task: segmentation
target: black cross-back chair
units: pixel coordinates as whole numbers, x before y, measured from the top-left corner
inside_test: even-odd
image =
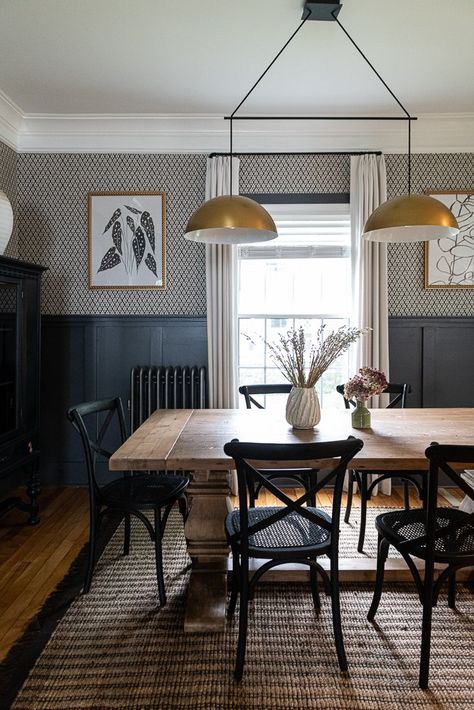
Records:
[[[288,383],[276,384],[248,385],[239,387],[239,393],[243,395],[245,400],[247,409],[251,409],[252,405],[259,409],[265,409],[264,405],[253,397],[253,395],[260,396],[276,394],[289,394],[293,386]],[[308,476],[292,470],[283,469],[280,471],[273,471],[270,473],[261,472],[272,480],[289,480],[295,482],[297,486],[309,490],[310,485],[316,481],[317,475],[317,471],[312,472],[312,478],[308,479]],[[248,489],[250,506],[254,507],[262,487],[262,484],[257,481],[253,480],[249,476],[248,483]],[[311,498],[310,504],[315,506],[315,500]]]
[[[118,423],[120,443],[124,442],[127,437],[122,401],[118,398],[83,403],[70,408],[67,412],[67,417],[81,437],[84,450],[89,486],[90,518],[90,531],[88,561],[83,592],[88,593],[91,585],[96,555],[97,538],[101,521],[109,510],[124,513],[124,555],[128,555],[130,548],[131,516],[138,518],[145,526],[155,546],[156,567],[160,606],[166,605],[166,596],[163,573],[162,552],[162,539],[169,514],[173,505],[177,502],[184,519],[187,513],[187,506],[185,492],[189,482],[187,477],[154,473],[139,473],[126,472],[119,478],[100,486],[98,482],[97,459],[108,460],[112,454],[103,445],[104,438],[114,422]],[[143,511],[153,511],[154,517],[153,525]],[[99,433],[95,436],[90,435],[92,430]],[[103,421],[98,420],[103,416]]]
[[[432,607],[436,606],[442,584],[448,582],[448,606],[455,610],[456,586],[456,571],[464,567],[474,565],[474,513],[468,513],[454,508],[437,506],[439,475],[440,470],[474,502],[474,490],[449,464],[472,464],[474,460],[474,446],[456,445],[440,445],[435,442],[426,449],[425,454],[429,461],[429,471],[427,475],[426,496],[426,505],[425,509],[400,510],[379,515],[375,522],[379,537],[376,581],[373,599],[368,615],[369,621],[373,621],[381,598],[385,565],[390,545],[394,546],[404,558],[413,576],[423,608],[422,633],[419,678],[419,686],[425,690],[428,686],[430,654]],[[425,560],[424,576],[420,574],[412,558]],[[446,566],[435,581],[434,576],[434,563],[441,563]]]
[[[410,509],[409,496],[409,485],[412,484],[418,492],[421,500],[423,495],[422,483],[424,474],[401,471],[365,471],[349,470],[348,475],[347,501],[344,522],[349,523],[353,497],[354,485],[358,486],[360,497],[360,527],[358,545],[357,550],[362,554],[365,538],[367,511],[367,502],[371,497],[375,488],[381,481],[395,477],[402,480],[403,486],[404,505],[405,509]],[[387,408],[394,408],[398,406],[405,409],[407,396],[411,391],[410,385],[389,383],[383,394],[396,395],[391,397]],[[344,397],[344,384],[336,387],[337,392],[343,396],[346,409],[349,409],[351,405],[355,407],[357,403]],[[368,486],[368,475],[374,476],[372,482]]]
[[[338,568],[338,549],[341,502],[344,477],[350,460],[363,448],[363,441],[350,438],[342,441],[305,444],[266,444],[246,443],[233,440],[224,446],[225,453],[234,459],[237,471],[240,508],[228,513],[225,523],[226,535],[233,554],[232,586],[228,614],[232,617],[240,592],[239,636],[234,676],[237,681],[242,678],[245,659],[248,618],[248,602],[254,595],[255,586],[263,574],[275,566],[287,563],[305,564],[309,566],[312,597],[316,611],[320,609],[318,574],[323,578],[326,591],[331,597],[334,635],[338,660],[341,671],[347,671],[347,663],[342,634],[339,595]],[[260,461],[306,467],[308,479],[316,461],[332,467],[299,498],[293,501],[252,463]],[[249,507],[247,500],[248,478],[255,479],[281,501],[282,507]],[[332,515],[307,504],[324,485],[334,484]],[[249,580],[249,561],[251,557],[266,560]],[[326,555],[330,558],[330,577],[317,561],[317,556]]]

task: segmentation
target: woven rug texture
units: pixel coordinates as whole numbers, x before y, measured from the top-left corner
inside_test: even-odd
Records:
[[[162,609],[158,607],[153,547],[141,523],[133,523],[131,555],[122,557],[123,528],[119,527],[98,564],[90,593],[77,598],[63,617],[11,707],[17,710],[156,709],[198,710],[239,709],[363,710],[415,708],[460,709],[474,708],[474,597],[465,587],[459,586],[457,611],[449,610],[444,592],[434,613],[430,689],[422,692],[417,686],[421,621],[421,607],[412,585],[386,585],[374,626],[365,619],[373,591],[362,585],[343,586],[341,597],[344,635],[350,673],[339,673],[333,638],[330,601],[323,593],[321,613],[315,614],[308,584],[261,584],[251,605],[245,675],[240,685],[234,682],[232,674],[237,642],[238,611],[222,635],[184,635],[183,626],[189,570],[181,519],[174,513],[169,520],[165,538],[165,563],[168,604]],[[343,525],[342,552],[354,556],[358,528]],[[369,510],[367,550],[374,552],[373,512]]]

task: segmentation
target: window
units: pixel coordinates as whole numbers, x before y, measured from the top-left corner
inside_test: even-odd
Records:
[[[285,381],[269,356],[264,340],[275,341],[279,332],[286,332],[290,327],[303,325],[306,332],[314,335],[323,323],[327,332],[349,322],[351,298],[350,289],[350,221],[348,204],[316,205],[284,204],[265,206],[276,222],[279,237],[262,245],[242,245],[239,249],[239,290],[238,313],[239,343],[239,384],[280,383]],[[343,406],[342,398],[335,391],[335,386],[347,380],[350,373],[347,353],[332,365],[317,385],[321,406]],[[281,406],[277,399],[286,399],[283,395],[270,397],[267,405]]]

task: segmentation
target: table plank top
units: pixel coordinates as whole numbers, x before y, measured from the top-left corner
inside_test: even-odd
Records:
[[[157,410],[111,457],[109,464],[110,470],[230,470],[234,463],[224,454],[223,445],[232,439],[265,443],[303,443],[344,439],[351,435],[364,440],[364,446],[355,459],[358,469],[402,470],[427,470],[427,462],[424,452],[431,442],[455,444],[474,444],[474,408],[422,409],[372,409],[372,428],[360,430],[351,428],[350,410],[323,410],[321,421],[314,430],[295,430],[282,417],[270,410],[229,410],[213,409],[191,410]],[[323,462],[316,462],[320,467]]]

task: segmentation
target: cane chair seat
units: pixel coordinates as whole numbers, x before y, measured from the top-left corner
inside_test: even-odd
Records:
[[[163,507],[170,501],[183,493],[189,484],[189,480],[182,476],[152,473],[148,474],[139,474],[113,481],[100,489],[100,495],[105,505],[122,509],[126,508],[153,509],[158,504]]]
[[[413,509],[411,510],[400,510],[380,515],[376,518],[376,526],[379,532],[392,544],[396,546],[403,542],[405,551],[414,556],[424,559],[426,547],[426,512],[422,509]],[[474,528],[471,515],[457,509],[447,508],[436,508],[436,528],[442,529],[455,524],[456,528],[453,532],[436,538],[434,544],[434,554],[436,562],[445,562],[457,556],[461,557],[474,555]],[[420,542],[416,542],[420,538],[425,538]]]
[[[331,543],[331,532],[295,512],[289,512],[282,518],[249,536],[249,550],[253,555],[265,557],[300,553],[307,556],[309,548],[313,551],[317,548],[329,548]],[[248,523],[250,528],[285,508],[276,507],[268,507],[248,508]],[[240,511],[236,509],[226,517],[226,532],[230,537],[240,532]],[[316,514],[322,518],[330,525],[331,517],[322,510],[307,506],[306,511]]]

